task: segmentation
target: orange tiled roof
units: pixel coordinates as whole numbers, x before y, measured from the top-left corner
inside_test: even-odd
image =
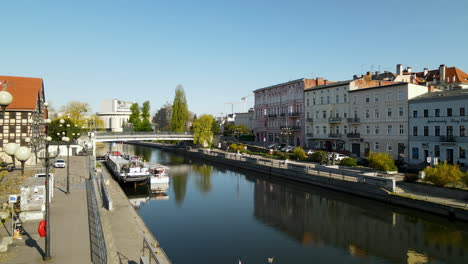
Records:
[[[18,77],[8,76],[0,76],[0,81],[6,81],[8,86],[6,90],[11,93],[13,97],[13,101],[7,108],[7,110],[32,110],[36,109],[38,97],[44,97],[43,84],[43,80],[40,78]]]
[[[460,83],[468,83],[468,74],[464,72],[456,67],[447,67],[446,69],[445,78],[444,82],[446,82],[453,83],[451,82]],[[434,69],[436,70],[432,70],[428,71],[426,76],[424,76],[424,72],[419,72],[415,73],[416,77],[421,81],[426,80],[424,81],[430,82],[434,80],[439,80],[440,78],[440,73],[439,69]]]

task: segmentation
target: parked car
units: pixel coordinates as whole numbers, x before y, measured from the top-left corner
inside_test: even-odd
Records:
[[[329,155],[328,156],[330,160],[333,156],[334,153],[335,156],[335,161],[340,161],[345,158],[347,158],[349,157],[343,154],[331,152],[327,154]]]
[[[61,159],[57,159],[54,164],[54,167],[57,168],[65,168],[66,166],[65,160]]]
[[[309,156],[313,154],[315,152],[313,151],[315,150],[307,149],[305,151],[308,156],[309,154]]]
[[[285,146],[279,150],[283,151],[281,152],[290,152],[295,148],[292,146]]]

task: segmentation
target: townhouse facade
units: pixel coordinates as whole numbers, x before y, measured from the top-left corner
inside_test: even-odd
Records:
[[[4,146],[9,143],[16,143],[22,146],[27,146],[26,138],[30,138],[35,144],[33,151],[34,156],[44,145],[45,130],[37,125],[40,120],[46,118],[48,114],[44,106],[45,101],[45,97],[43,80],[39,78],[4,76],[0,76],[1,83],[6,83],[6,89],[13,97],[12,103],[6,107],[6,110],[3,114],[0,110],[0,145],[1,157],[5,160],[9,161],[12,159],[4,153]],[[35,160],[35,158],[30,158],[28,162]]]
[[[349,93],[350,97],[350,117],[348,121],[350,133],[347,136],[346,145],[347,149],[352,155],[357,157],[366,156],[371,152],[388,152],[390,156],[396,160],[406,161],[408,156],[408,105],[409,100],[428,92],[428,87],[409,83],[395,83],[351,90]]]
[[[446,161],[452,164],[458,164],[465,167],[468,163],[467,155],[468,141],[468,135],[466,130],[468,126],[468,89],[455,89],[457,90],[441,91],[424,94],[409,101],[409,144],[410,152],[409,163],[415,165],[423,165],[427,163],[433,163],[435,157],[441,162]]]
[[[304,141],[304,133],[303,129],[304,115],[304,89],[318,85],[323,85],[330,82],[322,78],[312,79],[303,78],[255,90],[254,93],[255,100],[254,107],[254,132],[256,143],[264,145],[274,143],[278,143],[296,146],[302,146]]]

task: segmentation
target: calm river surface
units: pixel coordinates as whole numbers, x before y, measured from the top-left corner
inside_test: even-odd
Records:
[[[174,264],[194,263],[213,264],[239,263],[239,259],[245,264],[267,263],[267,258],[274,257],[274,263],[289,264],[302,263],[468,263],[468,224],[459,222],[451,222],[443,218],[310,186],[272,179],[260,174],[238,170],[221,165],[168,153],[154,148],[124,145],[123,150],[131,154],[144,156],[147,161],[159,162],[170,167],[171,181],[167,199],[158,199],[149,193],[145,186],[123,186],[128,196],[137,207],[140,215],[157,238]]]

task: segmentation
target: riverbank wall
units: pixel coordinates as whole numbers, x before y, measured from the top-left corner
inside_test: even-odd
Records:
[[[468,208],[461,208],[419,199],[406,195],[390,192],[378,186],[342,180],[332,177],[327,177],[327,174],[315,175],[291,168],[277,168],[270,166],[260,164],[256,161],[245,159],[231,159],[227,158],[220,153],[208,151],[197,151],[174,147],[173,146],[147,142],[128,142],[130,144],[160,148],[166,151],[173,152],[178,154],[197,158],[213,162],[224,164],[235,168],[262,173],[270,176],[317,186],[345,193],[379,201],[391,204],[419,210],[463,221],[468,221]]]

